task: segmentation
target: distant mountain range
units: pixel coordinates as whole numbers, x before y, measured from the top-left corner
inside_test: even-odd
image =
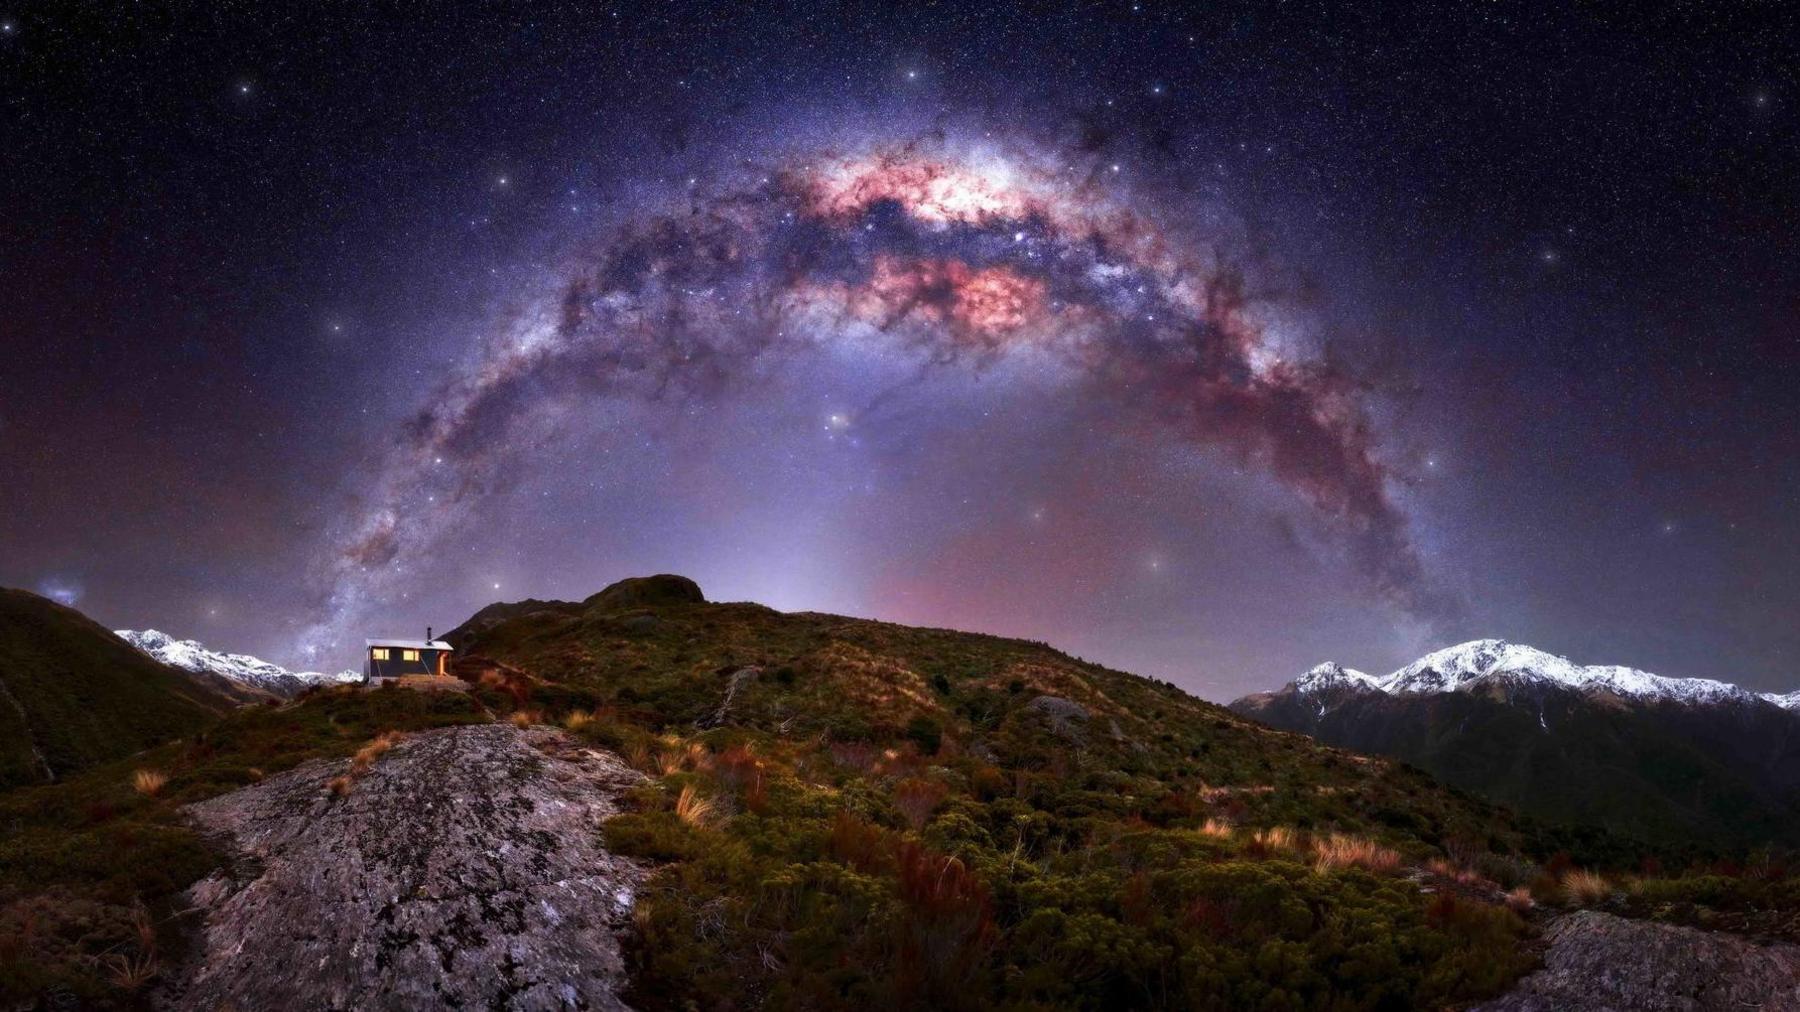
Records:
[[[198,675],[215,676],[227,684],[214,686],[234,695],[243,695],[239,690],[248,689],[258,695],[266,693],[283,698],[291,698],[313,686],[362,681],[362,674],[349,670],[333,675],[319,672],[295,672],[250,655],[229,653],[213,650],[194,640],[182,640],[153,629],[144,631],[116,630],[117,635],[146,654],[164,663]]]
[[[240,693],[221,691],[212,680],[166,665],[133,649],[103,627],[73,609],[22,590],[0,589],[0,788],[52,781],[204,728],[246,698]]]
[[[1385,754],[1413,763],[1452,784],[1558,821],[1598,823],[1650,841],[1697,840],[1726,845],[1767,842],[1800,846],[1800,693],[1757,693],[1719,680],[1665,677],[1621,666],[1583,665],[1532,647],[1498,640],[1479,640],[1437,651],[1381,678],[1331,663],[1315,667],[1278,690],[1247,696],[1230,704],[1235,712],[1345,748]]]

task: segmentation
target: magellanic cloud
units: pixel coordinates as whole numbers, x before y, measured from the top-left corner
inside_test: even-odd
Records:
[[[596,400],[712,396],[743,385],[745,377],[823,348],[862,344],[914,354],[923,368],[981,368],[1009,355],[1028,354],[1054,364],[1075,394],[1135,418],[1150,417],[1170,440],[1226,452],[1278,479],[1337,531],[1374,592],[1416,616],[1445,607],[1427,578],[1397,505],[1358,382],[1328,358],[1296,346],[1267,322],[1281,296],[1256,290],[1257,263],[1235,262],[1219,243],[1174,226],[1168,209],[1136,205],[1103,165],[1056,153],[986,144],[961,146],[931,134],[855,152],[818,151],[700,194],[684,206],[631,215],[592,240],[548,290],[436,391],[397,441],[378,490],[322,557],[319,575],[330,598],[312,645],[328,644],[361,612],[407,579],[410,564],[479,512],[492,485],[522,449],[554,439],[564,418]]]

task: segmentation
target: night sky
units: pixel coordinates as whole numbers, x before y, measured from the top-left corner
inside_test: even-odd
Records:
[[[306,669],[352,667],[361,637],[447,629],[492,600],[584,596],[625,575],[679,571],[717,598],[1026,636],[1219,699],[1274,686],[1325,658],[1381,672],[1449,642],[1496,635],[1592,662],[1790,690],[1800,677],[1800,19],[1769,8],[1618,20],[1562,9],[1484,5],[1381,16],[1342,9],[1124,4],[975,5],[407,5],[405,17],[322,4],[0,4],[0,582],[56,597],[115,627],[151,627]]]

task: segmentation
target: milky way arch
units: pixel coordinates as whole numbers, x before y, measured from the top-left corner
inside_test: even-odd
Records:
[[[393,449],[375,496],[349,521],[320,562],[326,616],[307,636],[311,647],[331,643],[363,610],[384,598],[452,530],[473,515],[521,446],[553,437],[566,414],[597,398],[710,397],[735,388],[749,372],[849,340],[907,349],[926,368],[979,368],[1010,355],[1027,352],[1059,363],[1081,394],[1135,418],[1150,417],[1171,440],[1223,450],[1263,470],[1302,498],[1336,530],[1374,591],[1411,614],[1425,616],[1440,608],[1394,500],[1358,384],[1326,357],[1293,346],[1269,321],[1274,308],[1254,287],[1253,269],[1120,198],[1108,165],[987,145],[960,146],[938,133],[852,152],[820,151],[693,195],[687,206],[631,216],[592,241],[542,297],[433,394]]]

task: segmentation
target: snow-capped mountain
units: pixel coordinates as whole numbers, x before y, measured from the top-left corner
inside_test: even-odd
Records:
[[[1767,693],[1760,694],[1762,699],[1788,710],[1800,709],[1800,690],[1783,694]]]
[[[1488,638],[1437,650],[1387,675],[1376,676],[1334,664],[1321,664],[1274,691],[1248,695],[1229,704],[1234,712],[1341,748],[1399,758],[1458,786],[1554,822],[1600,821],[1628,835],[1650,840],[1705,840],[1800,845],[1800,692],[1767,695],[1713,679],[1666,677],[1619,665],[1584,665],[1529,646]]]
[[[362,676],[356,671],[345,671],[335,675],[318,672],[294,672],[250,655],[228,653],[212,650],[194,640],[181,640],[162,632],[153,630],[116,630],[118,635],[136,648],[166,664],[199,674],[215,675],[237,684],[263,690],[288,699],[313,686],[360,681]]]
[[[1725,682],[1700,678],[1671,678],[1617,665],[1582,665],[1530,646],[1494,639],[1472,641],[1436,651],[1384,677],[1375,677],[1331,663],[1317,666],[1294,681],[1291,688],[1302,695],[1345,689],[1365,689],[1393,695],[1415,695],[1467,691],[1482,685],[1499,683],[1552,685],[1584,693],[1604,693],[1639,701],[1668,701],[1690,703],[1750,702],[1761,699],[1790,710],[1800,706],[1800,692],[1785,694],[1755,693]]]

